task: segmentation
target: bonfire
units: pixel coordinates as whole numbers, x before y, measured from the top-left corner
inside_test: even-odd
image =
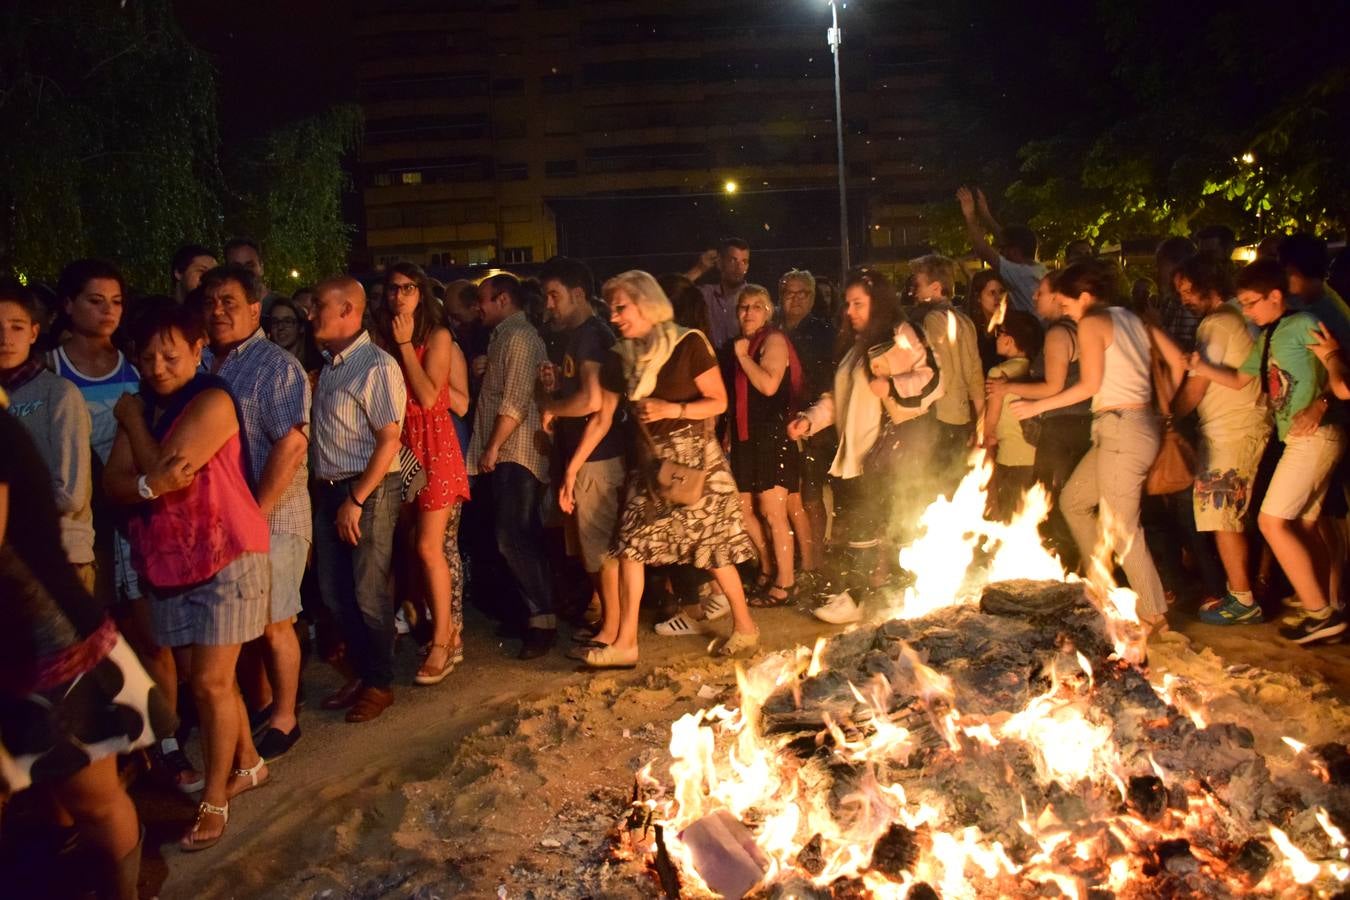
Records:
[[[703,710],[674,722],[665,771],[645,767],[638,776],[629,840],[670,896],[869,897],[873,898],[1255,896],[1334,896],[1350,882],[1346,824],[1350,819],[1349,759],[1344,745],[1307,746],[1291,734],[1269,735],[1243,721],[1210,721],[1203,684],[1149,670],[1147,635],[1135,614],[1135,594],[1115,583],[1107,551],[1100,547],[1084,580],[1068,574],[1040,540],[1038,526],[1048,513],[1048,497],[1037,487],[1010,524],[983,520],[988,469],[975,464],[950,499],[940,497],[922,516],[917,539],[901,551],[899,564],[915,577],[874,620],[809,648],[773,655],[738,673],[739,704]]]

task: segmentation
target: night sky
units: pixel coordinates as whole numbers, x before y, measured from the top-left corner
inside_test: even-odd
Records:
[[[182,27],[193,43],[209,54],[218,70],[223,141],[247,138],[338,102],[355,100],[356,49],[352,37],[354,0],[238,0],[229,4],[213,4],[192,0],[175,0],[175,10]]]

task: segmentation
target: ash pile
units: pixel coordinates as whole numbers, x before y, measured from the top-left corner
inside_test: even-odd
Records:
[[[932,897],[1285,897],[1350,896],[1350,757],[1343,743],[1306,747],[1247,721],[1210,722],[1193,686],[1120,661],[1109,623],[1079,583],[1007,581],[986,585],[977,603],[945,607],[920,619],[895,619],[845,633],[807,652],[770,657],[742,676],[739,708],[716,707],[675,723],[668,777],[639,776],[639,807],[659,826],[637,834],[667,895],[789,898]]]

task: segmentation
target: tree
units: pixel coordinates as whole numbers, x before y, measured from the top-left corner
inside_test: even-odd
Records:
[[[1132,237],[1185,232],[1198,225],[1223,222],[1252,237],[1283,227],[1345,228],[1350,219],[1350,178],[1343,163],[1350,148],[1350,82],[1338,38],[1344,9],[1329,0],[1291,0],[1277,8],[1252,0],[1238,2],[1145,0],[1124,4],[1107,0],[1054,0],[1010,5],[954,0],[943,7],[966,52],[952,79],[947,131],[955,137],[941,160],[951,185],[980,180],[992,194],[1003,192],[1008,218],[1031,222],[1051,251],[1077,236],[1116,241]]]
[[[49,280],[73,257],[91,255],[116,260],[135,283],[151,289],[166,286],[168,258],[186,237],[209,244],[219,236],[220,219],[215,82],[211,67],[176,28],[167,0],[120,5],[106,0],[48,0],[9,4],[0,18],[0,85],[0,125],[7,137],[0,157],[0,266]]]
[[[235,233],[248,234],[262,243],[271,273],[298,271],[304,280],[345,270],[353,228],[342,220],[341,197],[351,184],[343,165],[344,157],[356,148],[361,133],[362,121],[359,106],[341,105],[278,128],[243,146],[237,154],[227,154],[225,165],[230,192],[227,201],[227,220]]]

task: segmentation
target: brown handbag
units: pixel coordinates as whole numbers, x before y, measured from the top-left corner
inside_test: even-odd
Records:
[[[1149,495],[1164,495],[1179,492],[1192,486],[1196,476],[1196,452],[1187,439],[1175,430],[1171,410],[1171,398],[1164,395],[1164,386],[1168,373],[1151,331],[1149,331],[1151,366],[1155,398],[1162,423],[1161,441],[1159,450],[1146,479],[1145,492]]]
[[[646,459],[643,466],[649,489],[655,497],[671,505],[688,506],[696,504],[703,495],[707,474],[704,470],[660,457],[654,441],[646,426],[634,411],[633,417],[643,442]]]

